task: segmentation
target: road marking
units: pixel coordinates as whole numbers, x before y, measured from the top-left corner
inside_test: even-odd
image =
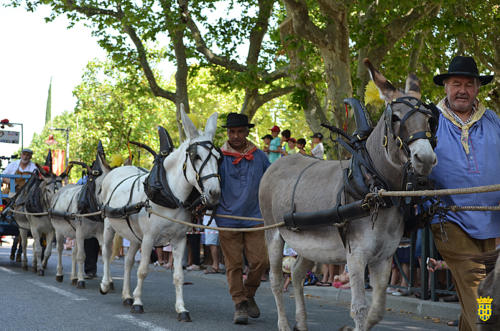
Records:
[[[78,301],[84,301],[89,299],[77,295],[72,293],[68,291],[66,291],[54,286],[48,285],[40,281],[32,280],[28,281],[38,286],[49,290],[73,300]]]
[[[171,330],[160,327],[152,323],[140,320],[134,317],[129,315],[124,314],[122,315],[115,315],[116,318],[129,322],[139,327],[153,331],[171,331]]]
[[[18,274],[18,273],[9,269],[4,267],[0,267],[0,271],[1,270],[7,273],[12,274]]]

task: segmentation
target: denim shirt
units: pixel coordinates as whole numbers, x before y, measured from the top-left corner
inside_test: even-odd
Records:
[[[248,160],[244,158],[237,164],[232,163],[235,157],[225,155],[219,170],[221,178],[221,197],[215,214],[262,218],[259,206],[258,194],[260,181],[264,173],[270,165],[267,155],[262,151],[258,149],[253,154],[254,160]],[[237,228],[250,227],[263,224],[263,222],[240,220],[216,217],[217,226]]]
[[[440,115],[438,130],[436,134],[438,141],[435,151],[438,163],[433,169],[429,178],[435,182],[436,189],[447,189],[500,184],[500,119],[492,110],[486,110],[483,116],[470,127],[468,139],[469,153],[467,154],[461,142],[461,129],[444,116]],[[452,212],[447,212],[446,221],[456,222],[470,237],[478,239],[484,239],[500,237],[500,211],[470,211]],[[495,192],[446,196],[440,197],[445,205],[472,206],[489,206],[500,205],[500,191]],[[435,217],[432,222],[434,224],[439,222],[439,218]]]

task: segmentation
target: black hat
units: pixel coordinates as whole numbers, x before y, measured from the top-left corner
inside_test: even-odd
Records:
[[[471,57],[457,56],[452,59],[447,73],[434,76],[433,80],[435,84],[442,86],[444,85],[444,80],[449,77],[454,76],[465,76],[474,77],[480,79],[481,85],[485,85],[491,82],[493,75],[480,76],[477,67],[475,60]]]
[[[311,137],[312,138],[316,138],[323,139],[323,134],[319,132],[314,133]]]
[[[227,117],[226,124],[221,127],[225,128],[240,127],[246,126],[250,128],[254,127],[254,124],[248,123],[248,118],[246,115],[237,113],[229,113]]]
[[[267,134],[260,139],[266,139],[267,138],[272,140],[273,139],[272,135],[268,134]]]

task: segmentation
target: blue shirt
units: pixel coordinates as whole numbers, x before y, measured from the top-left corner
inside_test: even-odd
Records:
[[[270,163],[272,163],[281,157],[281,153],[279,152],[271,152],[275,150],[281,151],[281,140],[279,137],[275,137],[271,142],[270,145],[269,149],[270,149],[269,155],[269,159]]]
[[[441,114],[437,134],[438,141],[435,151],[438,163],[433,169],[429,178],[435,182],[436,189],[447,189],[500,184],[500,119],[492,110],[486,110],[483,116],[470,127],[468,140],[470,151],[467,155],[461,142],[461,129]],[[470,237],[478,239],[484,239],[500,237],[500,211],[462,211],[460,212],[448,212],[445,220],[457,223]],[[445,205],[472,206],[491,206],[500,204],[500,191],[485,193],[446,196],[442,196],[441,199]],[[438,223],[439,219],[435,217],[431,223]]]
[[[258,194],[260,181],[264,173],[270,165],[267,155],[262,151],[258,149],[253,154],[254,160],[248,160],[244,158],[236,165],[232,164],[235,157],[224,155],[219,171],[221,178],[221,197],[215,214],[227,215],[262,218],[259,205]],[[264,224],[263,222],[240,220],[215,217],[216,222],[218,227],[227,227],[236,228],[251,227]]]

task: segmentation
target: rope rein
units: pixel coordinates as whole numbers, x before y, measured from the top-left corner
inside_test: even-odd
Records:
[[[389,191],[381,190],[376,193],[369,193],[366,198],[381,197],[401,197],[424,196],[436,196],[481,193],[500,191],[500,184],[466,188],[431,190],[409,191]],[[221,231],[240,232],[249,232],[262,231],[283,226],[286,223],[282,222],[270,225],[248,228],[237,228],[215,227],[192,223],[172,218],[158,213],[152,210],[151,206],[146,206],[145,209],[147,213],[163,218],[172,222],[185,225],[191,227],[198,228]],[[452,206],[442,207],[454,212],[463,211],[500,211],[500,205],[496,206],[461,206],[452,205]],[[245,220],[262,222],[265,221],[261,218],[238,216],[219,214],[213,216],[224,218],[240,220]],[[51,214],[48,212],[32,213],[10,210],[11,213],[24,215],[37,216],[46,216]],[[72,217],[85,217],[103,215],[105,211],[97,211],[92,213],[80,214],[71,214]],[[342,227],[343,223],[333,225],[337,227]],[[212,214],[203,214],[209,216]]]

